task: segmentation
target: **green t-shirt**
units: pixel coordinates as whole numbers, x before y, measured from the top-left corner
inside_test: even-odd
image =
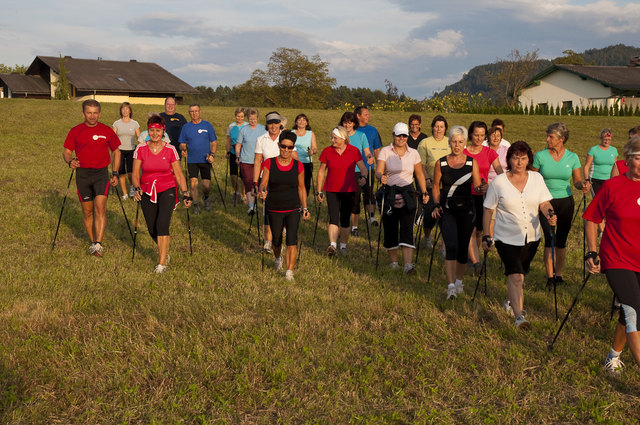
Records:
[[[539,169],[540,174],[543,176],[545,183],[554,199],[566,198],[572,196],[571,185],[571,179],[573,170],[581,168],[580,162],[578,156],[574,153],[566,149],[561,159],[556,162],[551,156],[548,149],[539,152],[534,156],[533,167]]]
[[[610,178],[611,170],[618,155],[617,149],[610,145],[607,150],[602,149],[600,145],[595,145],[589,150],[587,154],[593,157],[592,169],[590,170],[591,174],[589,177],[600,180],[606,180]]]

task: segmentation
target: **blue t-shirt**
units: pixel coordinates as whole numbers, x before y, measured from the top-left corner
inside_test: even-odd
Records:
[[[557,162],[552,158],[548,149],[539,152],[534,156],[533,167],[539,170],[544,179],[545,183],[554,199],[560,199],[572,196],[571,186],[570,184],[573,170],[581,168],[578,156],[574,153],[566,149],[561,159]]]
[[[252,129],[250,125],[243,126],[240,130],[236,143],[242,145],[240,157],[240,162],[250,164],[254,164],[255,151],[257,139],[267,131],[264,125],[261,124],[257,124],[256,128]]]
[[[589,149],[587,154],[593,157],[591,172],[591,178],[602,180],[606,180],[610,178],[611,170],[618,155],[617,149],[610,145],[607,150],[603,150],[600,145],[596,145]]]
[[[361,153],[363,160],[367,166],[367,158],[365,154],[364,149],[368,149],[369,145],[368,140],[366,135],[358,130],[357,129],[353,135],[349,136],[350,144],[355,147],[358,148]],[[358,172],[360,171],[358,166],[356,165],[355,171]]]
[[[381,149],[382,145],[381,139],[378,130],[374,127],[370,125],[367,125],[363,127],[358,127],[357,131],[359,131],[365,134],[367,138],[372,155],[376,149]],[[369,169],[373,169],[375,165],[368,165],[365,159],[365,163]]]
[[[297,136],[297,139],[295,145],[299,160],[302,163],[311,163],[311,158],[307,151],[311,147],[312,131],[307,130],[304,136]]]
[[[245,120],[241,125],[237,125],[236,121],[230,124],[229,125],[227,129],[227,134],[230,138],[231,142],[229,153],[235,154],[235,149],[234,147],[237,142],[237,138],[239,134],[240,129],[245,126],[249,124]]]
[[[211,152],[210,143],[217,140],[213,126],[208,122],[202,119],[197,125],[192,122],[189,122],[183,126],[179,138],[179,143],[187,145],[188,154],[187,159],[187,163],[207,163],[206,155]]]

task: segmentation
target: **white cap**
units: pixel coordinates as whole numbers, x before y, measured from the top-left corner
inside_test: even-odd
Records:
[[[393,129],[393,133],[395,136],[404,135],[408,136],[409,132],[407,124],[406,124],[402,122],[398,122],[394,127]]]

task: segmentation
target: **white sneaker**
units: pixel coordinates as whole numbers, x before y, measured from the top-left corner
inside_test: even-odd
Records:
[[[403,270],[405,274],[414,274],[416,273],[416,269],[414,265],[410,263],[408,263],[404,265],[404,270]]]
[[[512,317],[515,317],[513,309],[509,300],[505,300],[502,306],[502,307],[506,313]]]
[[[267,253],[271,254],[273,253],[272,246],[272,242],[270,241],[266,241],[263,246],[263,250]]]
[[[605,371],[616,375],[621,373],[624,366],[624,363],[620,360],[620,356],[613,357],[609,354],[606,359],[604,365]]]
[[[127,200],[129,197],[126,193],[122,195],[121,198],[123,200]]]
[[[370,217],[369,220],[369,224],[373,226],[378,226],[379,224],[378,220],[374,217]]]
[[[159,274],[163,273],[167,270],[167,266],[165,265],[157,264],[154,269],[154,273]]]
[[[447,290],[447,294],[446,299],[448,300],[452,298],[457,298],[457,289],[455,284],[449,284]]]
[[[94,245],[94,253],[93,253],[95,256],[102,257],[103,253],[103,249],[104,249],[100,242],[96,242]]]
[[[462,282],[458,283],[455,283],[455,287],[457,294],[463,294],[464,292],[464,286]]]
[[[286,270],[285,275],[285,279],[288,281],[293,281],[294,279],[294,275],[292,270]]]
[[[274,269],[277,271],[281,271],[282,269],[283,258],[281,256],[277,258],[276,258],[274,262]]]
[[[89,253],[92,255],[94,255],[96,251],[95,245],[96,244],[92,242],[90,245],[89,249]]]
[[[398,262],[394,262],[390,263],[389,267],[394,270],[399,269],[400,266],[399,266]]]
[[[348,252],[347,249],[347,247],[341,247],[340,246],[339,251],[342,256],[346,256]]]
[[[515,320],[515,327],[518,329],[526,330],[530,329],[531,325],[529,321],[523,316],[525,315],[519,315]]]

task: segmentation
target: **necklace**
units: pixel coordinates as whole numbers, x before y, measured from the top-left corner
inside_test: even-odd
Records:
[[[159,152],[161,150],[163,142],[158,143],[160,144],[151,143],[149,144],[151,149],[154,154]]]

